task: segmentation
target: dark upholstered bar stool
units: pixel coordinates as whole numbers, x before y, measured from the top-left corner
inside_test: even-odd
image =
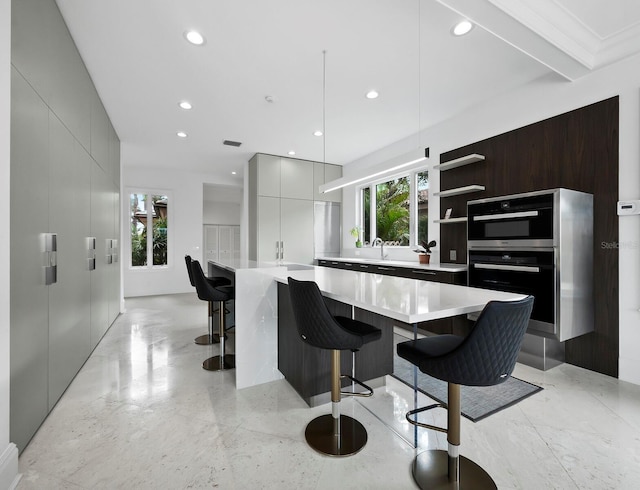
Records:
[[[209,345],[216,344],[220,342],[218,334],[213,332],[213,315],[218,311],[214,309],[212,302],[208,302],[208,333],[195,338],[194,342],[199,345]],[[231,281],[223,277],[210,277],[206,279],[213,287],[226,286],[231,284]],[[185,260],[189,278],[191,285],[195,287],[191,265],[192,259],[190,255],[185,255]]]
[[[420,453],[415,459],[413,465],[413,476],[420,489],[493,489],[497,488],[489,474],[473,461],[459,455],[461,415],[460,386],[488,386],[500,384],[507,380],[514,368],[522,341],[529,322],[534,300],[531,295],[522,300],[509,302],[492,301],[485,306],[471,332],[466,338],[453,335],[440,335],[401,343],[396,346],[398,355],[416,365],[422,372],[448,383],[448,403],[431,405],[413,410],[406,414],[406,418],[411,424],[446,433],[448,442],[448,451],[430,450]],[[418,422],[412,419],[412,415],[438,407],[447,408],[447,429]]]
[[[203,368],[212,371],[220,371],[228,369],[233,369],[235,366],[235,356],[229,354],[225,354],[225,335],[226,325],[225,302],[234,299],[234,286],[225,286],[213,287],[207,280],[198,261],[193,259],[191,266],[194,282],[198,296],[201,300],[213,303],[218,303],[219,327],[220,355],[206,359],[203,363]]]
[[[289,291],[294,315],[298,332],[304,342],[321,349],[332,350],[331,377],[331,391],[332,413],[315,418],[306,426],[305,437],[310,446],[321,453],[334,456],[345,456],[357,453],[367,443],[367,434],[363,425],[358,421],[348,416],[340,414],[340,405],[341,395],[371,396],[374,392],[370,388],[351,376],[340,376],[340,350],[357,350],[365,344],[381,338],[381,331],[371,325],[348,318],[331,315],[316,283],[312,281],[298,281],[288,277]],[[341,393],[340,377],[346,377],[368,390],[366,393]]]

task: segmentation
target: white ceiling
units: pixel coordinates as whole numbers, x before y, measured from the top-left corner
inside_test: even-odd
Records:
[[[297,158],[346,164],[401,139],[460,112],[477,103],[544,76],[553,76],[561,84],[640,51],[640,2],[634,0],[344,0],[56,0],[121,140],[124,164],[220,173],[241,183],[243,164],[256,152],[283,154],[295,149]],[[466,16],[478,24],[468,35],[457,39],[449,33],[453,25]],[[182,35],[189,29],[197,29],[207,38],[204,46],[189,45]],[[326,50],[326,99],[323,105],[323,50]],[[240,148],[222,146],[224,138],[243,142]],[[373,102],[363,96],[372,87],[381,93]],[[180,100],[189,100],[194,108],[188,112],[177,107]],[[311,135],[323,126],[323,108],[325,117],[325,139]],[[175,136],[181,129],[190,135],[183,140]],[[268,103],[264,96],[273,96],[274,102]]]

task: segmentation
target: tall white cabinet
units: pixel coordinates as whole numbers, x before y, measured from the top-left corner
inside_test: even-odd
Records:
[[[341,176],[342,167],[335,165],[257,153],[249,162],[249,258],[253,260],[271,262],[280,260],[299,263],[312,263],[314,256],[314,200],[332,201],[341,202],[341,190],[328,194],[318,194],[318,186]]]
[[[120,303],[120,269],[118,260],[119,222],[120,143],[54,0],[21,0],[12,2],[11,151],[11,252],[10,438],[22,451],[118,314]],[[55,233],[55,250],[45,251],[46,236]],[[90,236],[95,238],[95,252],[89,250]],[[95,268],[88,259],[95,256]],[[55,272],[46,278],[46,270]]]

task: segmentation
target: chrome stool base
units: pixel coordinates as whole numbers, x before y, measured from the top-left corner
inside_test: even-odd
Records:
[[[220,356],[216,356],[209,358],[204,361],[202,365],[203,369],[210,371],[220,371],[227,370],[235,368],[235,356],[230,354],[225,354],[223,360],[225,361],[221,367],[221,361]]]
[[[413,475],[415,481],[421,489],[431,489],[435,490],[444,489],[476,489],[481,490],[488,489],[497,490],[497,486],[489,474],[476,463],[462,456],[459,456],[459,482],[451,481],[448,476],[449,458],[447,451],[441,450],[428,450],[421,453],[414,459],[412,471]]]
[[[204,334],[204,335],[199,336],[194,339],[195,344],[200,345],[210,345],[217,344],[220,342],[220,338],[218,334],[213,334],[213,337],[208,334]]]
[[[331,414],[326,414],[312,420],[307,426],[305,432],[305,437],[308,444],[317,451],[323,454],[333,456],[348,456],[356,453],[364,447],[367,441],[367,433],[363,425],[358,421],[346,415],[340,415],[340,419],[339,436],[337,433],[335,425],[337,421]]]

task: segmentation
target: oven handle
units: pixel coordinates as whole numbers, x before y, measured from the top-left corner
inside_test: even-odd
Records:
[[[485,215],[473,216],[473,221],[489,221],[494,220],[515,218],[530,217],[534,217],[539,215],[539,211],[524,211],[522,212],[505,213],[497,214]]]
[[[524,266],[506,265],[500,264],[473,264],[476,269],[501,270],[523,272],[527,272],[540,273],[540,267]]]

